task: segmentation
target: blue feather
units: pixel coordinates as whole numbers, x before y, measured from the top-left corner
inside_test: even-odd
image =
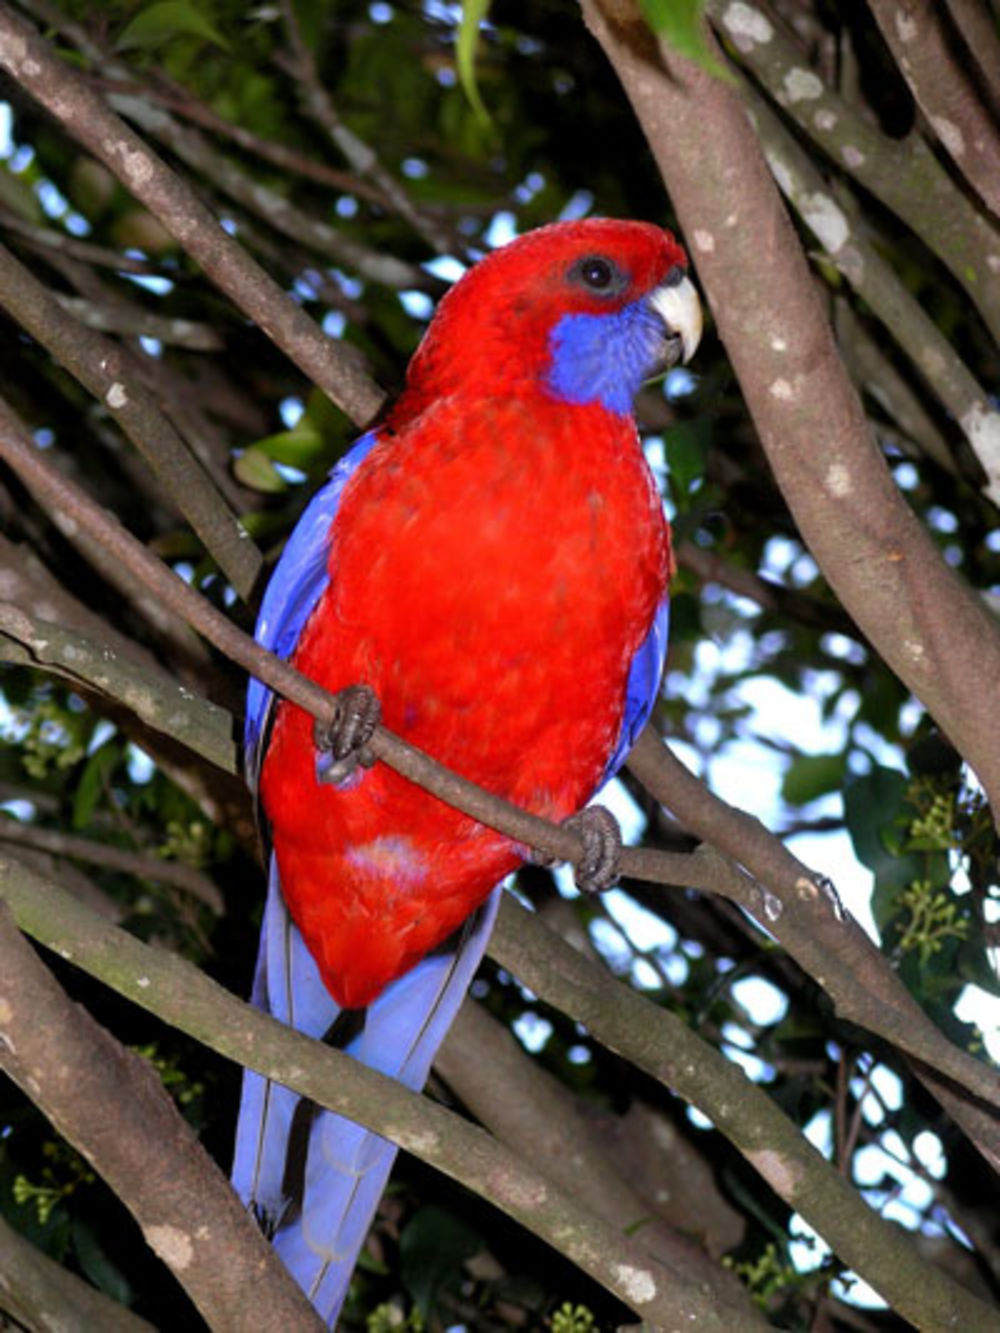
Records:
[[[559,400],[576,405],[598,402],[611,411],[623,415],[631,415],[635,396],[643,381],[653,373],[663,357],[664,323],[647,298],[643,297],[616,310],[598,314],[568,313],[553,326],[549,342],[551,362],[547,377],[549,387]]]

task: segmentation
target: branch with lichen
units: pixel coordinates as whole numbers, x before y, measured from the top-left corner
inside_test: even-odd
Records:
[[[902,1049],[936,1067],[988,1103],[1000,1105],[1000,1086],[989,1070],[950,1044],[929,1022],[857,926],[842,919],[836,899],[823,889],[825,884],[755,821],[730,809],[696,783],[648,730],[634,748],[628,765],[650,791],[677,813],[697,835],[713,842],[713,818],[725,820],[721,844],[728,855],[720,855],[707,845],[692,855],[626,848],[622,862],[623,873],[663,884],[683,884],[719,893],[736,901],[776,934],[831,993],[845,1015],[888,1036]],[[46,462],[5,423],[0,403],[0,457],[72,512],[74,521],[100,539],[130,571],[234,661],[317,718],[331,717],[336,709],[336,699],[250,639],[132,538],[117,522],[47,468]],[[373,755],[459,810],[552,858],[577,862],[584,849],[572,829],[533,816],[453,773],[380,725],[370,741]],[[858,975],[869,976],[868,988],[858,986]]]
[[[381,254],[346,236],[322,219],[311,216],[279,193],[251,177],[217,150],[197,131],[179,124],[164,108],[152,104],[147,98],[114,91],[108,97],[109,106],[170,149],[184,163],[223,194],[236,201],[253,216],[284,236],[367,279],[395,289],[441,291],[441,284],[418,267],[390,255]]]
[[[869,0],[869,5],[888,46],[917,103],[942,146],[958,171],[1000,220],[1000,131],[966,66],[957,58],[944,7],[907,0]]]
[[[882,657],[935,718],[977,773],[996,810],[1000,810],[1000,713],[983,680],[1000,679],[1000,629],[985,606],[947,564],[902,497],[876,445],[859,400],[837,354],[826,311],[737,92],[649,40],[615,29],[596,0],[584,0],[584,16],[619,75],[662,171],[764,450],[802,535],[843,605]]]
[[[123,1047],[80,1006],[72,1003],[15,927],[6,906],[0,906],[0,1066],[42,1110],[62,1136],[82,1153],[137,1218],[148,1244],[171,1269],[213,1329],[230,1330],[252,1326],[258,1317],[261,1279],[267,1283],[269,1315],[297,1329],[321,1327],[306,1298],[163,1089],[159,1077],[145,1061]],[[28,874],[7,858],[0,863],[0,893],[6,898],[10,880]],[[63,944],[62,955],[71,958],[73,949]]]
[[[850,197],[831,188],[805,152],[763,101],[750,93],[750,103],[762,147],[776,183],[805,226],[814,234],[828,257],[894,338],[964,433],[987,478],[985,494],[1000,505],[1000,413],[944,335],[865,234]]]
[[[793,43],[759,7],[744,0],[707,0],[706,11],[741,63],[814,144],[823,149],[835,165],[868,190],[900,218],[948,268],[978,310],[995,338],[1000,342],[1000,233],[994,224],[954,182],[916,132],[903,141],[892,140],[829,87],[815,70],[806,64]]]

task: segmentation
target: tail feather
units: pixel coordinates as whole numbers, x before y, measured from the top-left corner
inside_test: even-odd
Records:
[[[237,1192],[257,1213],[282,1259],[332,1329],[342,1304],[354,1266],[397,1154],[393,1143],[332,1112],[314,1107],[286,1088],[250,1071],[245,1072],[232,1179]],[[346,1013],[335,1004],[285,907],[273,860],[252,1003],[309,1035],[327,1039],[363,1063],[418,1090],[424,1086],[435,1055],[460,1006],[486,946],[500,901],[498,888],[455,937],[391,985],[362,1014]]]

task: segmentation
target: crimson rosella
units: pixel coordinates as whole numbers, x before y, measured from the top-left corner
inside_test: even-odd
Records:
[[[410,364],[404,391],[382,421],[352,448],[305,510],[268,585],[257,626],[257,640],[332,692],[357,684],[372,688],[386,726],[469,779],[551,821],[572,817],[619,768],[653,704],[666,647],[666,588],[672,566],[668,526],[631,417],[634,394],[651,372],[692,354],[702,319],[683,251],[669,234],[649,224],[595,219],[557,224],[526,234],[481,261],[446,295]],[[527,857],[527,850],[426,793],[381,763],[349,769],[316,736],[312,717],[251,681],[246,726],[247,772],[263,808],[273,855],[252,1002],[275,1016],[419,1090],[480,960],[498,907],[499,883]],[[396,1151],[390,1142],[247,1071],[239,1120],[233,1181],[317,1309],[332,1328]]]

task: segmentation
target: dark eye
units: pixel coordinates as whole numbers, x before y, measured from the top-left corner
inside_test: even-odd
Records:
[[[667,274],[663,284],[668,287],[675,287],[685,278],[685,269],[679,264],[674,264]]]
[[[592,255],[577,261],[570,272],[571,279],[591,292],[603,296],[616,295],[624,290],[627,285],[626,276],[614,262],[605,256],[599,255]]]

